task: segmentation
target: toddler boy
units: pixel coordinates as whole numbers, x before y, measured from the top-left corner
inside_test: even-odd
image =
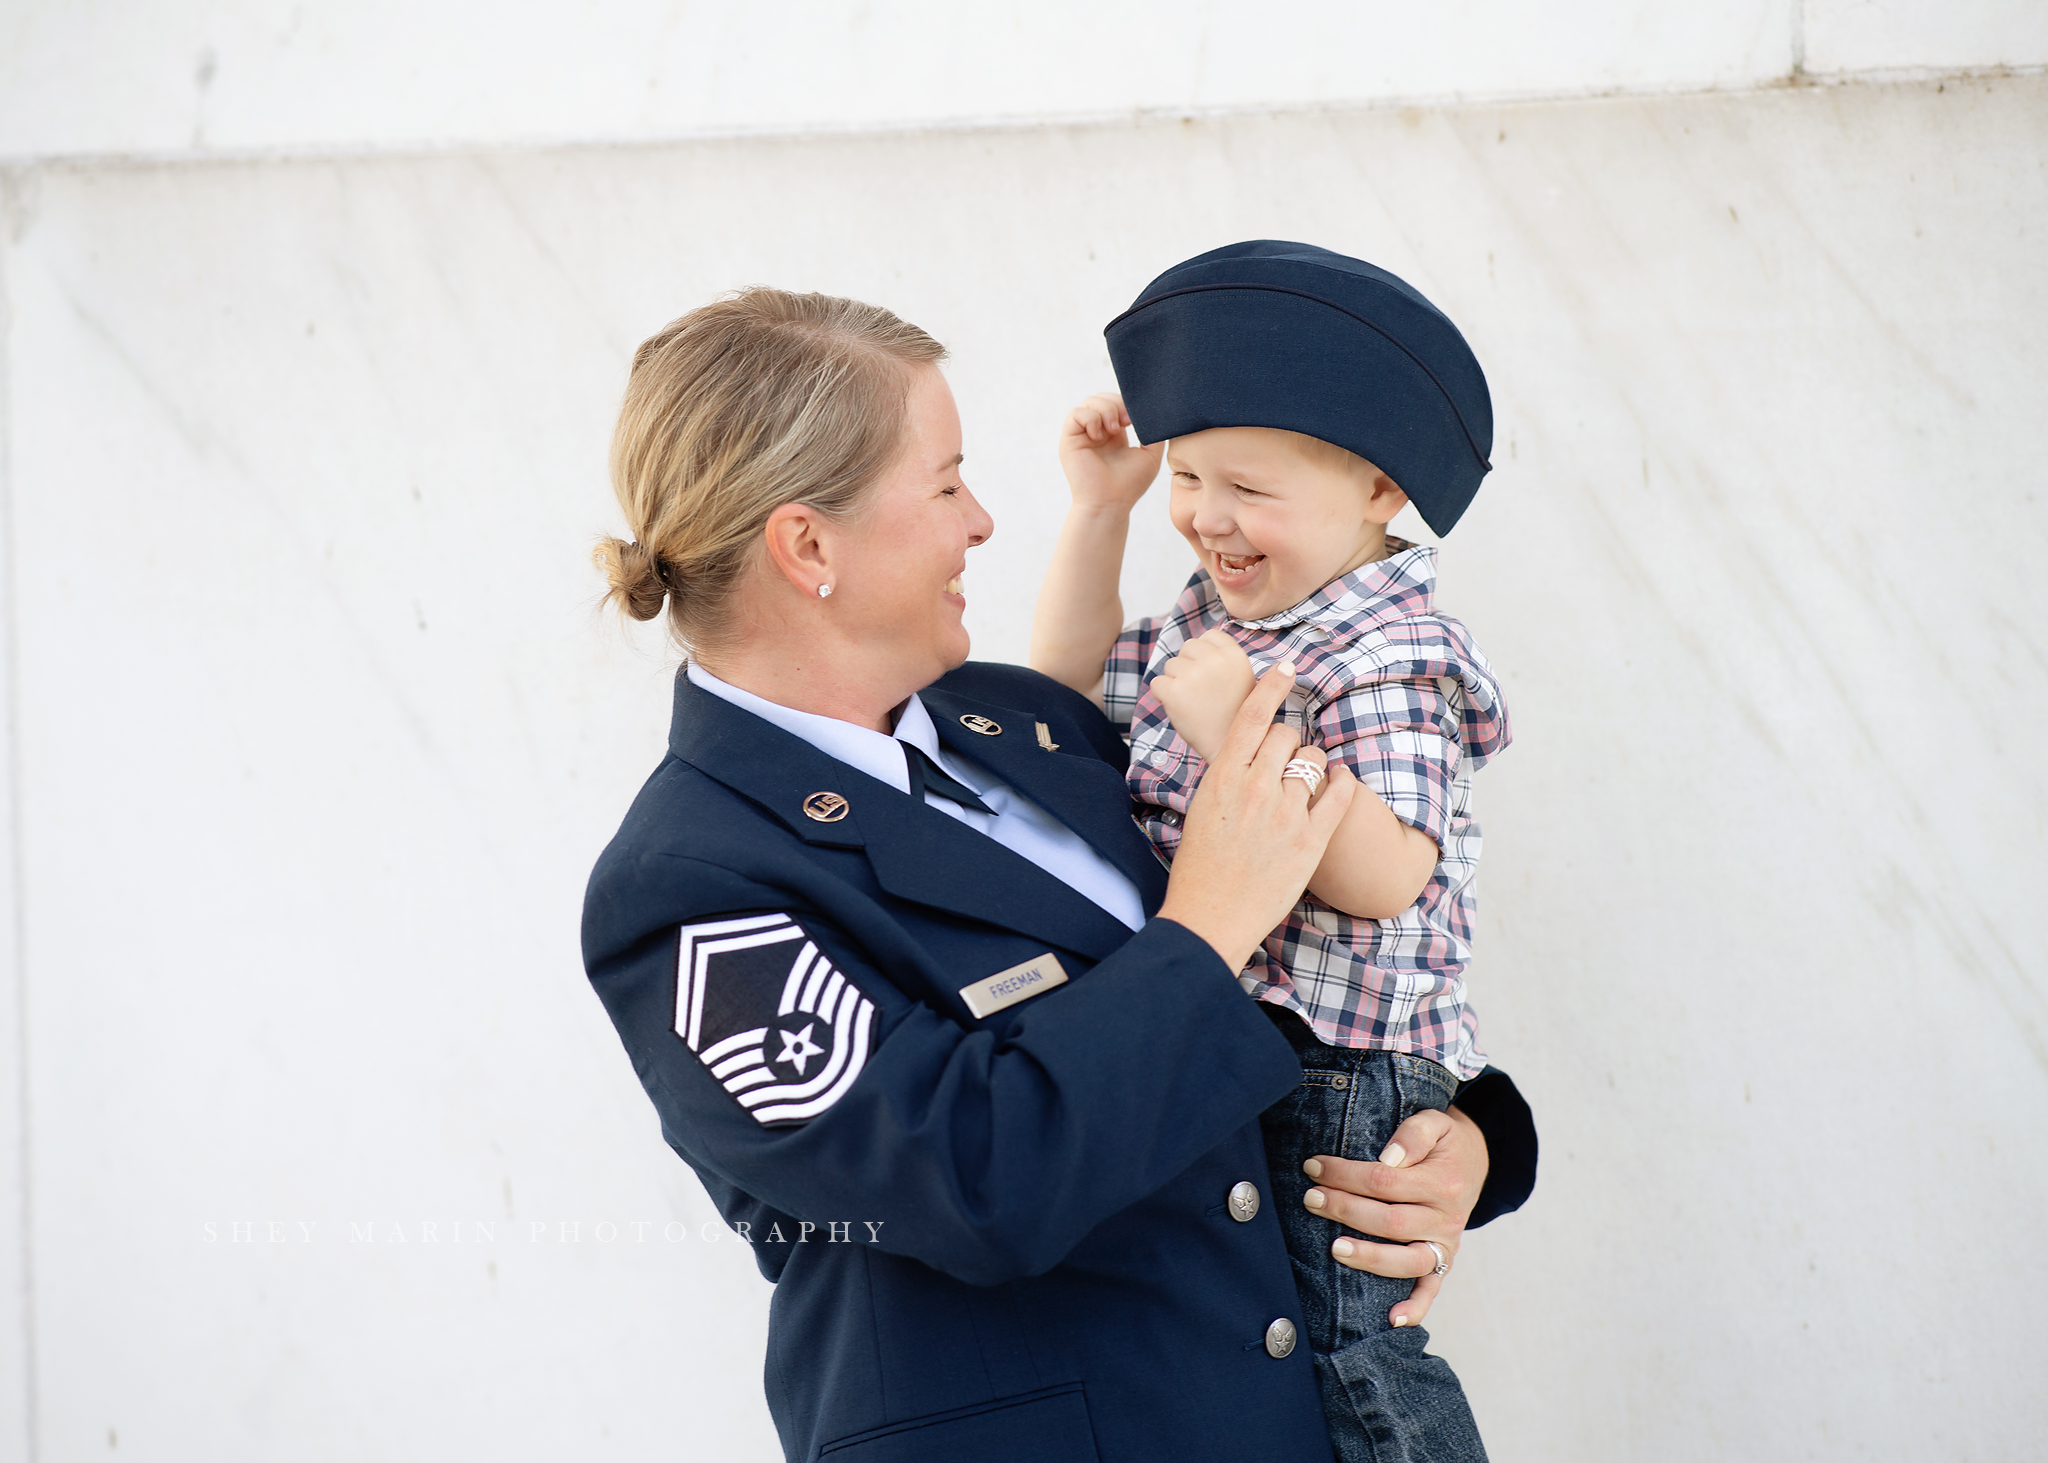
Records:
[[[1400,1123],[1423,1108],[1443,1109],[1484,1067],[1465,987],[1481,830],[1471,814],[1471,773],[1509,742],[1499,684],[1462,624],[1434,611],[1435,551],[1388,535],[1386,525],[1410,501],[1439,536],[1457,522],[1487,471],[1493,421],[1484,375],[1458,330],[1406,282],[1367,263],[1302,244],[1256,241],[1205,253],[1164,273],[1105,331],[1123,398],[1096,396],[1069,415],[1060,446],[1074,501],[1035,613],[1031,665],[1100,700],[1131,737],[1129,784],[1139,821],[1169,860],[1195,786],[1259,671],[1291,659],[1298,679],[1284,714],[1304,739],[1365,782],[1296,910],[1240,976],[1301,1054],[1305,1081],[1263,1117],[1272,1191],[1292,1257],[1333,1443],[1340,1459],[1484,1459],[1484,1450],[1458,1381],[1419,1328],[1388,1317],[1413,1286],[1341,1265],[1331,1251],[1343,1230],[1303,1208],[1305,1161],[1318,1154],[1377,1160]],[[1161,443],[1171,470],[1170,513],[1201,565],[1169,613],[1121,628],[1118,576],[1130,509],[1157,475]]]

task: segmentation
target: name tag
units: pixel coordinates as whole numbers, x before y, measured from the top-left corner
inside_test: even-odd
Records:
[[[1014,966],[962,988],[959,994],[974,1016],[980,1019],[1065,983],[1068,979],[1055,956],[1048,952],[1020,965]]]

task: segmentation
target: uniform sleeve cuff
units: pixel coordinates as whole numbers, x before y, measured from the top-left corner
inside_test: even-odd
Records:
[[[1480,1129],[1488,1144],[1489,1172],[1466,1226],[1472,1230],[1521,1207],[1534,1190],[1538,1157],[1538,1140],[1532,1112],[1510,1077],[1504,1072],[1491,1066],[1461,1085],[1453,1101]]]
[[[1238,984],[1237,976],[1206,940],[1175,920],[1154,916],[1143,929],[1141,938],[1161,943],[1168,951],[1183,981],[1175,996],[1176,1003],[1206,1002],[1201,1021],[1221,1024],[1249,1082],[1272,1093],[1261,1107],[1276,1102],[1301,1081],[1301,1064],[1291,1045],[1252,997]]]

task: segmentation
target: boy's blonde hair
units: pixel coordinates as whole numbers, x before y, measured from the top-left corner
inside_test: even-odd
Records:
[[[1270,429],[1281,433],[1288,438],[1300,453],[1318,466],[1329,471],[1367,478],[1378,474],[1378,469],[1364,458],[1347,448],[1307,434],[1284,429]]]
[[[843,298],[755,287],[712,302],[676,320],[641,345],[636,352],[609,457],[614,490],[634,538],[601,540],[593,558],[608,580],[606,599],[637,620],[652,619],[667,600],[670,631],[687,652],[730,641],[731,596],[756,552],[767,517],[783,504],[802,502],[841,522],[858,517],[868,492],[899,454],[908,426],[908,403],[916,369],[943,361],[946,350],[926,333],[883,308]]]

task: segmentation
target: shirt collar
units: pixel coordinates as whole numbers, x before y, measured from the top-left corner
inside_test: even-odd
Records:
[[[1282,612],[1256,620],[1230,621],[1246,629],[1278,631],[1302,624],[1332,634],[1353,634],[1383,620],[1429,611],[1436,575],[1436,548],[1388,536],[1389,556],[1366,564],[1335,579],[1298,604]],[[1226,620],[1229,614],[1204,570],[1205,593]]]
[[[896,738],[910,742],[936,759],[940,746],[930,716],[915,694],[899,710],[895,737],[842,720],[792,709],[725,682],[691,661],[685,669],[690,682],[706,692],[754,714],[811,745],[819,751],[907,794],[909,787],[905,756]]]
[[[898,715],[893,738],[915,746],[934,761],[943,765],[950,774],[958,774],[958,764],[946,755],[929,712],[919,696],[913,695],[906,702]]]

